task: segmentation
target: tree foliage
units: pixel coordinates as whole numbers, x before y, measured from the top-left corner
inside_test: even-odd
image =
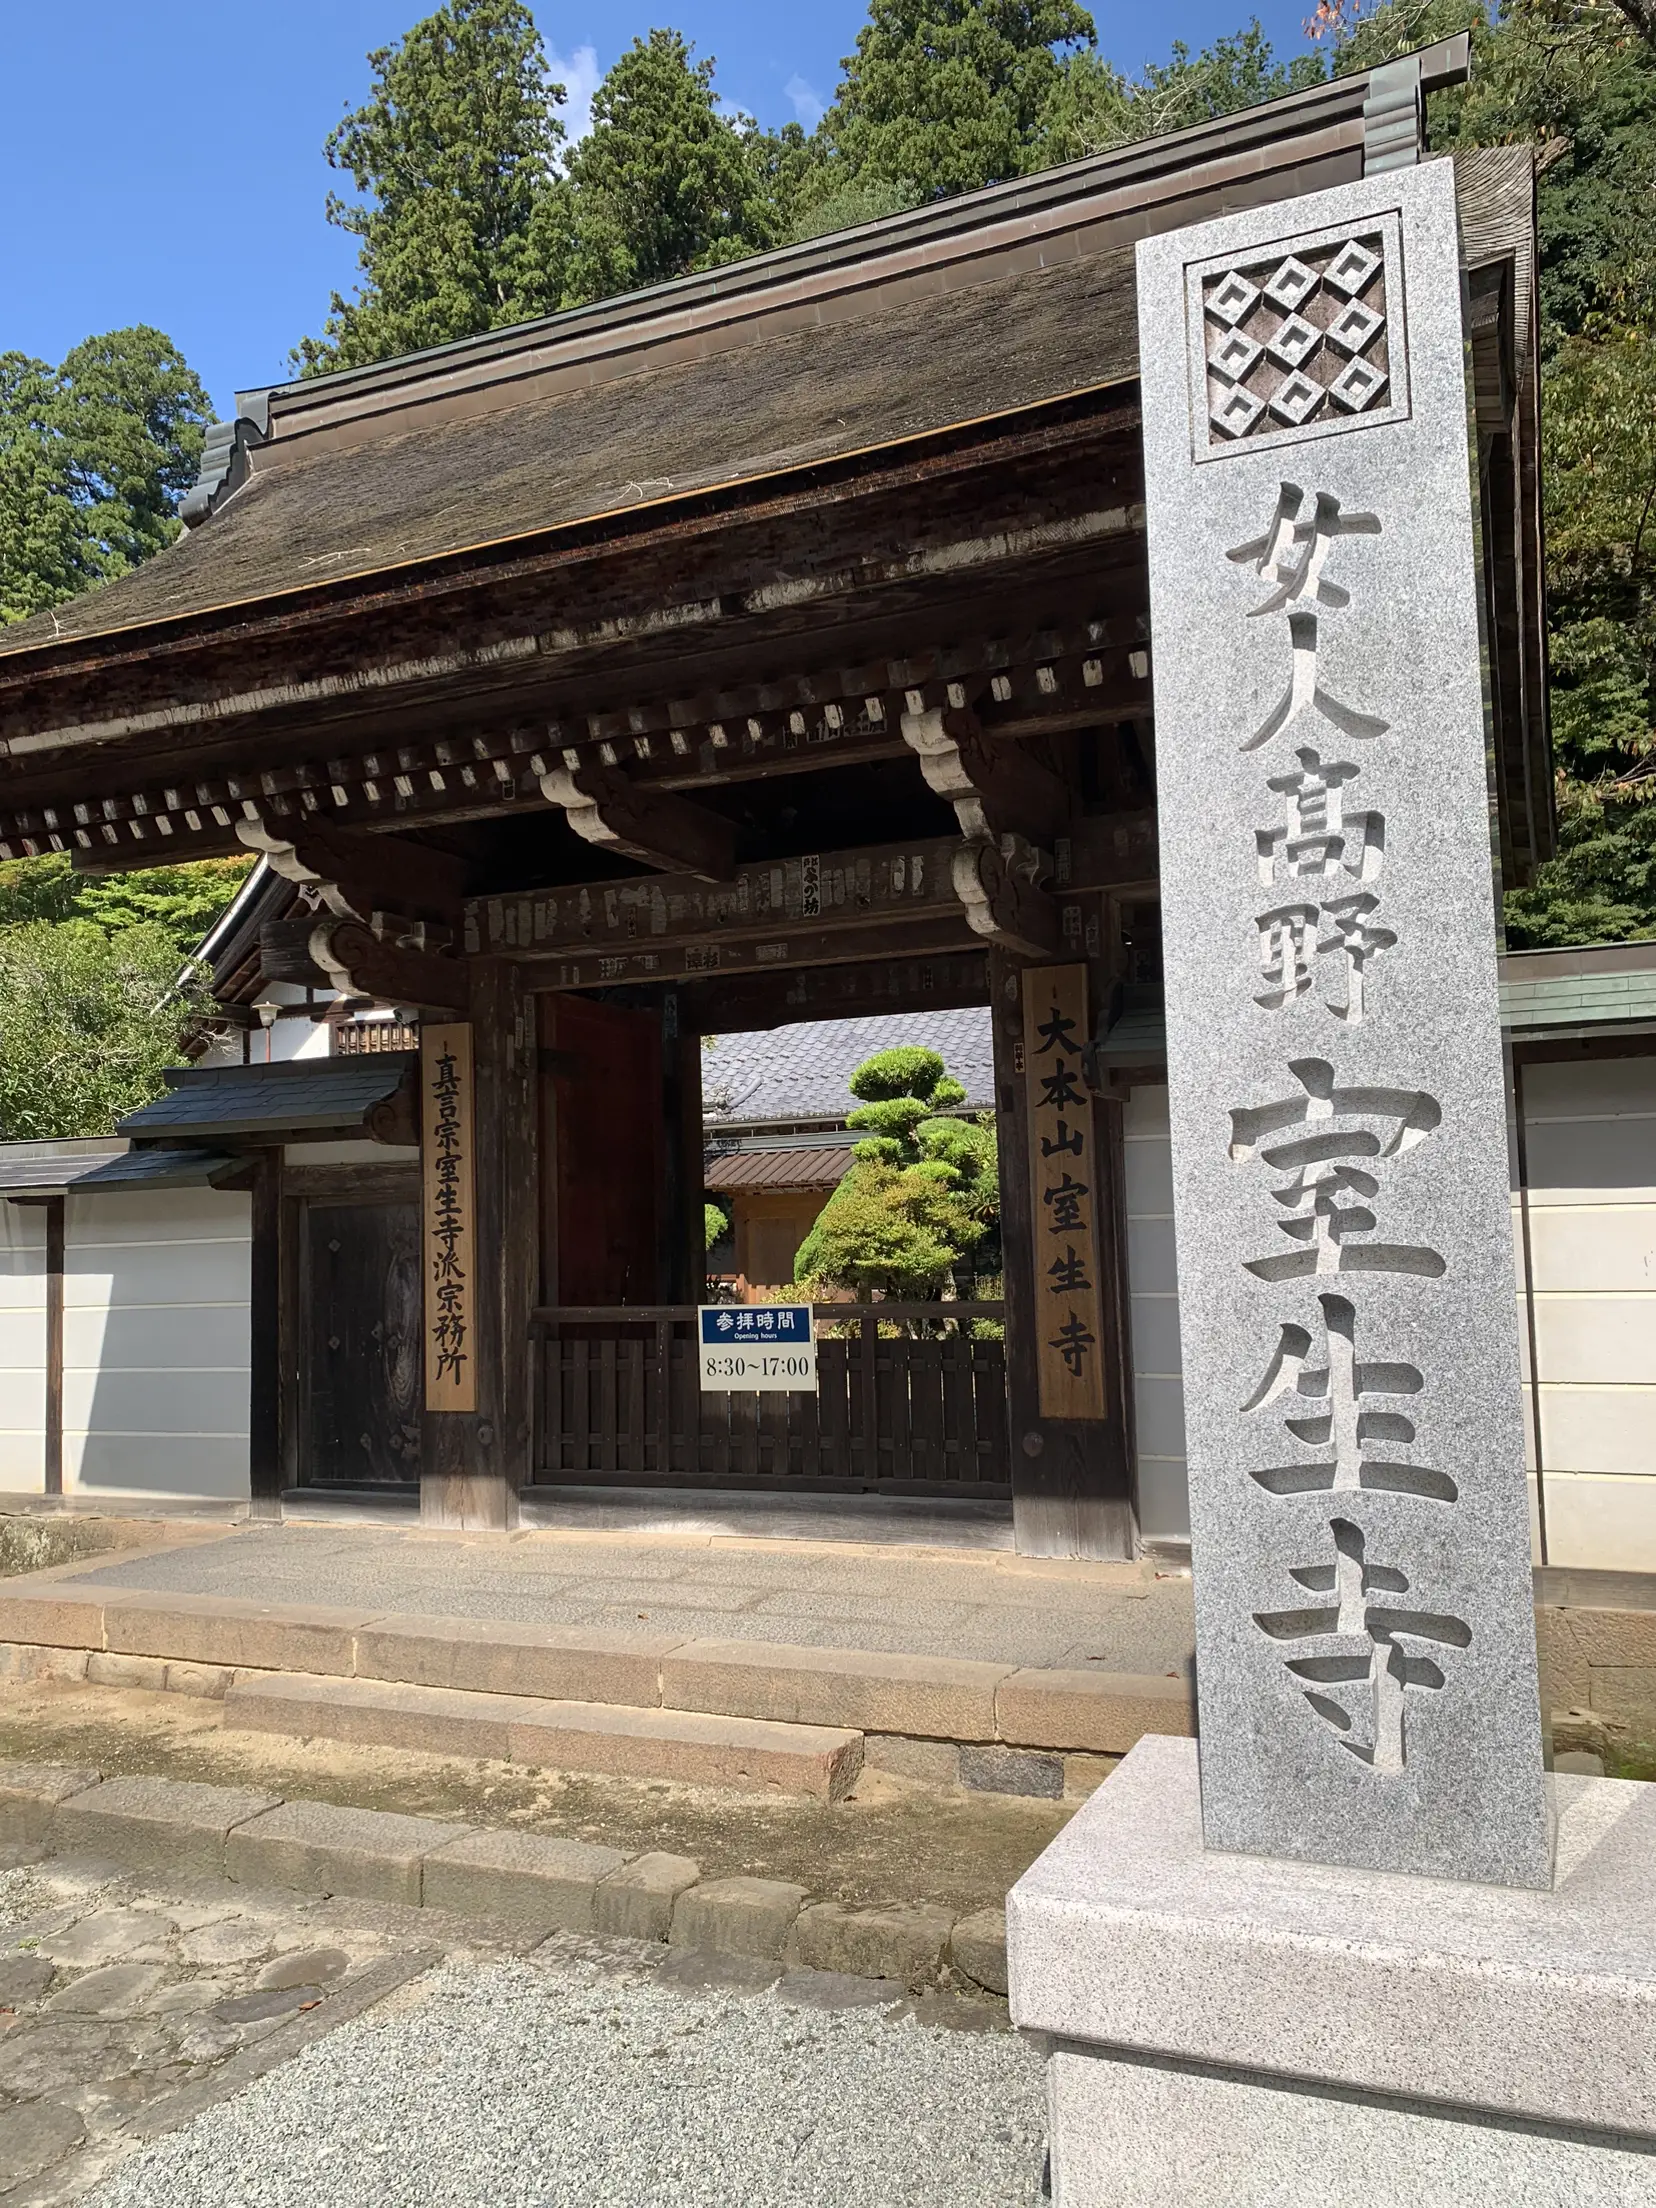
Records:
[[[110,932],[85,919],[57,922],[36,921],[0,930],[0,1140],[27,1140],[94,1135],[111,1131],[121,1117],[161,1093],[163,1069],[178,1062],[185,1030],[201,1004],[189,984],[180,989],[178,945],[168,929],[152,921]]]
[[[848,1115],[848,1124],[865,1136],[853,1149],[853,1163],[800,1248],[795,1271],[802,1280],[910,1300],[929,1298],[992,1231],[998,1210],[998,1169],[993,1114],[969,1121],[951,1115],[966,1099],[965,1089],[947,1073],[942,1055],[926,1047],[904,1046],[876,1054],[855,1070],[849,1085],[860,1106]]]
[[[722,113],[713,90],[714,61],[694,58],[694,48],[674,30],[654,30],[631,45],[607,74],[592,101],[592,130],[567,159],[570,237],[564,299],[573,304],[632,290],[750,254],[776,242],[780,227],[776,177],[767,178],[754,124]]]
[[[0,623],[20,620],[127,572],[177,537],[176,505],[195,478],[211,402],[176,347],[158,329],[138,326],[91,337],[73,349],[57,368],[17,352],[0,354]]]
[[[1656,491],[1656,51],[1610,0],[1509,0],[1493,23],[1476,22],[1473,81],[1435,105],[1435,142],[1449,144],[1536,143],[1546,159],[1538,187],[1543,374],[1542,416],[1552,721],[1559,829],[1559,854],[1505,898],[1509,940],[1518,947],[1656,936],[1656,533],[1651,524]],[[1371,18],[1373,28],[1401,15],[1401,0]]]
[[[209,859],[178,865],[103,876],[74,873],[68,857],[56,855],[0,863],[0,930],[32,923],[90,922],[109,932],[140,925],[158,926],[170,936],[178,960],[186,957],[225,910],[257,862],[250,857]]]
[[[818,130],[824,160],[811,196],[819,202],[854,185],[881,188],[919,203],[1020,174],[1032,165],[1044,110],[1062,78],[1061,52],[1091,48],[1095,36],[1092,18],[1075,0],[872,0],[868,19],[844,65],[845,77]]]
[[[296,356],[307,373],[353,367],[462,338],[554,310],[561,301],[569,217],[556,169],[564,132],[556,113],[565,89],[550,81],[542,42],[523,0],[447,0],[399,41],[368,55],[374,85],[368,99],[333,130],[323,148],[330,165],[352,178],[359,200],[328,196],[327,220],[359,239],[360,288],[352,301],[334,293],[321,339],[302,339]]]

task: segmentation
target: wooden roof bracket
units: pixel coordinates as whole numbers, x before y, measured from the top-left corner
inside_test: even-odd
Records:
[[[587,842],[665,872],[683,872],[705,881],[729,881],[735,872],[735,832],[732,824],[709,809],[661,790],[644,788],[619,771],[583,757],[550,769],[539,778],[543,796],[563,809],[571,828]]]
[[[952,803],[965,842],[951,859],[951,880],[971,929],[995,945],[1022,955],[1047,959],[1058,954],[1060,925],[1057,909],[1037,884],[1051,868],[1046,849],[1070,812],[1069,794],[1061,779],[1013,745],[991,743],[970,708],[925,707],[919,694],[913,693],[900,721],[904,741],[916,752],[928,787]]]

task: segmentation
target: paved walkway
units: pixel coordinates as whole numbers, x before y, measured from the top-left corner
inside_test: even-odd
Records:
[[[980,1659],[1029,1666],[1169,1674],[1187,1669],[1194,1645],[1190,1581],[1143,1565],[1106,1565],[1021,1558],[1007,1553],[817,1542],[545,1532],[507,1536],[435,1534],[396,1528],[288,1524],[246,1527],[77,1572],[72,1577],[104,1586],[536,1623],[648,1628],[697,1637]]]

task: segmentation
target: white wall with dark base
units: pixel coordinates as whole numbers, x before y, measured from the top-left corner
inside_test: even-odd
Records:
[[[64,1302],[64,1490],[67,1499],[105,1504],[245,1501],[248,1496],[250,1209],[248,1196],[199,1187],[67,1197]]]
[[[1530,1064],[1519,1069],[1528,1186],[1514,1206],[1535,1562],[1575,1568],[1656,1572],[1656,1056]],[[1189,1526],[1183,1447],[1183,1407],[1166,1089],[1145,1084],[1132,1090],[1125,1112],[1125,1168],[1140,1524],[1147,1541],[1187,1541]],[[1540,1380],[1539,1477],[1531,1345]]]
[[[0,1200],[0,1494],[37,1495],[45,1487],[46,1319],[45,1212],[39,1205],[23,1206]]]

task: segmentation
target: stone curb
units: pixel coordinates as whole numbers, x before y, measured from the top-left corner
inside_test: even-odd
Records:
[[[734,1640],[686,1640],[614,1629],[560,1627],[124,1590],[94,1590],[67,1580],[27,1578],[0,1584],[0,1677],[86,1678],[95,1684],[220,1696],[242,1676],[302,1675],[575,1704],[581,1703],[837,1729],[944,1746],[999,1744],[1058,1756],[1126,1753],[1145,1732],[1194,1733],[1195,1699],[1188,1679]]]
[[[704,1880],[694,1860],[653,1850],[630,1858],[615,1849],[525,1832],[496,1830],[183,1781],[104,1777],[93,1769],[0,1762],[0,1840],[157,1874],[172,1872],[324,1896],[338,1895],[469,1915],[536,1939],[559,1931],[588,1932],[900,1983],[915,1993],[948,1977],[1004,1997],[1006,1984],[1004,1911],[982,1910],[960,1919],[929,1901],[858,1907],[810,1897],[805,1888],[772,1878],[728,1877]]]

